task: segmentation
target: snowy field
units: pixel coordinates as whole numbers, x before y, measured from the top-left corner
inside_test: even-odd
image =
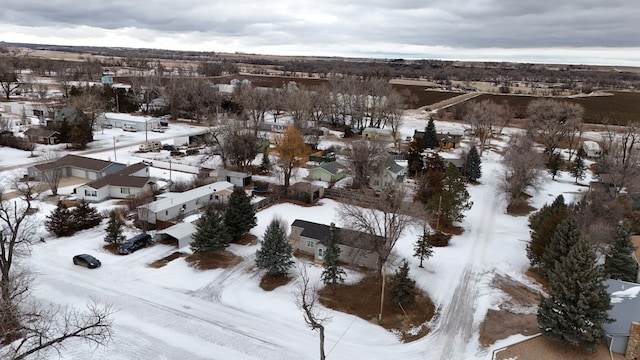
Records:
[[[261,274],[254,266],[256,245],[233,245],[228,249],[245,260],[233,268],[202,271],[193,270],[181,257],[160,268],[150,268],[149,264],[176,251],[174,247],[158,244],[126,256],[117,256],[103,250],[106,220],[100,226],[63,238],[54,238],[41,227],[39,234],[46,242],[37,242],[20,265],[30,267],[37,275],[33,295],[45,304],[83,307],[91,298],[114,307],[114,337],[107,347],[93,348],[83,342],[69,342],[62,354],[64,359],[318,359],[318,335],[307,327],[295,302],[296,281],[268,293],[259,288]],[[526,216],[514,217],[505,214],[506,204],[497,190],[501,157],[497,152],[489,151],[482,156],[482,177],[479,184],[468,188],[474,205],[461,224],[465,231],[461,236],[454,236],[448,248],[435,248],[435,254],[419,269],[419,260],[413,257],[413,245],[421,229],[407,228],[398,242],[389,269],[394,269],[404,258],[410,262],[410,274],[417,282],[417,286],[429,294],[440,314],[428,336],[410,343],[401,343],[391,332],[356,317],[326,309],[321,310],[331,319],[326,325],[326,351],[329,359],[491,359],[491,350],[525,337],[519,335],[500,341],[489,349],[481,349],[478,340],[478,327],[489,308],[496,308],[503,295],[489,285],[496,274],[505,274],[526,283],[523,273],[528,266],[525,248],[529,233]],[[276,216],[290,224],[296,219],[347,226],[338,215],[339,202],[323,199],[315,207],[302,207],[291,204],[279,204],[257,213],[258,225],[250,232],[261,238],[269,222]],[[98,133],[86,156],[127,163],[139,162],[141,155],[134,153],[138,143],[144,140],[144,133],[124,133],[119,129],[105,129],[104,134]],[[546,175],[539,192],[531,194],[530,204],[538,208],[562,193],[567,201],[571,201],[588,187],[575,185],[570,176],[563,172],[554,182]],[[82,253],[90,253],[102,261],[102,268],[91,270],[72,265],[71,256]],[[171,143],[171,138],[194,131],[190,125],[173,125],[164,134],[148,133],[149,139]],[[27,164],[31,158],[2,147],[0,166]],[[405,118],[402,136],[412,136],[414,129],[424,129],[427,121],[422,117]],[[298,266],[306,266],[312,281],[318,281],[322,268],[298,259]],[[438,132],[462,132],[462,125],[435,122]],[[41,222],[55,207],[47,203],[37,203],[40,210],[35,217]],[[166,169],[154,169],[156,176],[168,178]],[[112,201],[99,204],[100,211],[115,206]],[[348,273],[348,281],[358,281],[359,274]],[[173,179],[192,175],[175,172]],[[505,142],[493,141],[493,146],[503,146]],[[64,188],[61,193],[69,193],[71,188]]]

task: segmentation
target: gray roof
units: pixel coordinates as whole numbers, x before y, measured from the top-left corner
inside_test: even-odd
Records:
[[[612,309],[609,310],[608,315],[614,322],[602,326],[606,334],[613,335],[619,335],[628,336],[630,332],[631,323],[635,321],[640,321],[640,284],[611,279],[604,282],[607,287],[607,291],[611,296],[611,301]]]
[[[393,173],[396,174],[404,170],[404,167],[398,164],[392,159],[391,158],[387,164],[387,169]]]
[[[59,168],[72,167],[96,171],[101,171],[107,168],[113,162],[102,160],[86,157],[74,155],[67,155],[52,162],[36,165],[34,167],[39,170],[42,171]]]
[[[147,204],[139,206],[145,208],[146,208],[155,213],[169,209],[178,206],[207,195],[211,195],[215,193],[218,193],[223,190],[233,191],[234,185],[226,181],[221,181],[201,186],[181,193],[177,193],[167,198],[162,198]]]
[[[372,240],[372,235],[354,230],[335,227],[337,240],[339,244],[368,251],[375,251],[375,244]],[[301,236],[317,240],[322,244],[326,246],[330,236],[330,226],[298,219],[296,219],[291,226],[302,228]],[[382,238],[377,236],[375,238]]]
[[[115,173],[107,175],[93,182],[92,182],[85,185],[94,189],[99,189],[106,186],[120,186],[138,188],[142,188],[150,181],[150,177],[131,176],[130,174],[134,173],[149,166],[143,163],[137,163],[124,168]]]
[[[49,138],[55,135],[59,135],[59,132],[55,130],[46,129],[40,128],[30,128],[26,130],[24,134],[27,136],[34,136],[38,137]]]
[[[337,174],[345,169],[345,166],[344,166],[339,163],[335,161],[331,161],[333,162],[327,162],[320,165],[319,167],[325,170],[334,175]]]

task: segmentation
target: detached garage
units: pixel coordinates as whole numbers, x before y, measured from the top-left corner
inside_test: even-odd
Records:
[[[172,226],[163,230],[158,231],[155,236],[155,241],[175,241],[178,248],[182,248],[189,245],[192,241],[192,235],[197,231],[196,225],[187,222],[183,222]]]

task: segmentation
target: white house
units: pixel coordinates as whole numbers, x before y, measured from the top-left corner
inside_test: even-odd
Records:
[[[391,129],[383,129],[371,127],[366,127],[368,128],[363,129],[361,135],[363,139],[391,142],[398,140],[398,133],[394,134]]]
[[[385,166],[381,170],[380,172],[371,176],[369,180],[369,185],[371,188],[380,190],[391,187],[395,187],[401,185],[405,178],[407,168],[397,163],[393,160],[389,159]]]
[[[98,118],[98,123],[104,126],[108,124],[115,128],[122,128],[126,125],[134,127],[139,131],[143,131],[147,130],[150,131],[155,128],[161,128],[160,119],[158,118],[147,116],[135,116],[128,114],[106,112]]]
[[[149,176],[149,166],[142,163],[138,163],[127,167],[115,173],[103,177],[93,182],[82,185],[74,189],[77,199],[92,202],[99,202],[110,198],[121,199],[136,195],[138,193],[155,189],[156,181]]]
[[[138,219],[155,225],[159,221],[171,221],[179,217],[194,213],[203,207],[209,204],[226,202],[228,198],[233,191],[234,185],[226,181],[220,181],[180,193],[166,193],[159,195],[156,201],[137,207]]]
[[[599,144],[598,143],[594,141],[587,140],[583,142],[583,149],[587,157],[592,158],[598,158],[602,155],[602,151]]]

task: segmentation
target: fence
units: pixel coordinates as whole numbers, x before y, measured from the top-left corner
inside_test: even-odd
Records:
[[[255,211],[259,211],[267,207],[271,206],[271,205],[279,200],[284,197],[284,191],[279,191],[277,192],[272,194],[257,202],[252,204],[255,210]]]

